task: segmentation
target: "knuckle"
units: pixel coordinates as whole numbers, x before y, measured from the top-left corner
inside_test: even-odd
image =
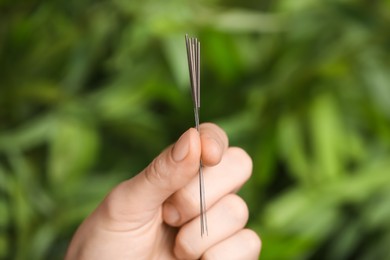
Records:
[[[240,172],[245,181],[246,181],[250,178],[252,174],[253,162],[251,158],[247,152],[241,148],[237,147],[231,147],[230,150],[232,156],[239,166],[240,168]]]
[[[167,178],[167,166],[164,160],[159,157],[155,158],[145,170],[145,177],[149,182],[153,184],[157,184],[160,186],[165,185],[169,187],[170,183],[168,182],[170,178]]]
[[[178,209],[184,214],[184,217],[188,216],[189,217],[193,216],[196,213],[199,206],[199,198],[192,193],[190,189],[184,188],[174,195],[173,199],[174,203],[178,205]]]
[[[252,230],[248,229],[244,229],[243,232],[243,238],[246,242],[247,251],[254,252],[254,254],[259,255],[260,253],[261,248],[262,244],[260,237],[257,234],[257,233]]]
[[[233,194],[230,194],[227,198],[225,208],[226,212],[231,216],[233,222],[236,223],[240,224],[240,226],[244,226],[248,220],[249,214],[248,208],[244,200],[237,195]]]

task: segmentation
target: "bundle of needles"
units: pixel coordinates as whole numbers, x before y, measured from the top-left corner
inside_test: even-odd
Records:
[[[189,70],[191,90],[194,110],[195,124],[196,129],[197,129],[199,133],[199,120],[200,98],[200,43],[197,38],[189,38],[187,34],[185,37]],[[200,161],[199,168],[199,180],[200,202],[200,216],[201,232],[201,236],[208,235],[207,219],[206,212],[205,189],[203,173],[202,168],[202,161]]]

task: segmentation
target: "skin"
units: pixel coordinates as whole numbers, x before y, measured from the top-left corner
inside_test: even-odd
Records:
[[[228,138],[222,129],[211,123],[201,124],[200,134],[193,128],[186,131],[177,142],[166,149],[145,169],[136,176],[121,183],[112,190],[97,208],[81,225],[73,237],[65,259],[163,259],[206,259],[245,260],[258,259],[261,245],[260,239],[254,231],[244,228],[248,218],[248,209],[244,201],[235,193],[249,179],[252,169],[252,161],[246,152],[240,148],[228,146]],[[204,166],[208,229],[208,235],[201,237],[200,232],[198,170],[200,158]]]

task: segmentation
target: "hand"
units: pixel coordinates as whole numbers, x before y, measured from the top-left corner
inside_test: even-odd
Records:
[[[80,259],[170,259],[240,259],[245,260],[258,259],[260,248],[260,241],[256,233],[244,227],[248,219],[248,210],[244,201],[235,194],[251,175],[252,165],[250,157],[240,148],[228,148],[228,140],[225,132],[215,125],[208,123],[200,125],[200,134],[194,129],[190,129],[184,133],[176,143],[165,150],[144,170],[133,178],[123,182],[113,189],[99,206],[80,226],[72,240],[66,256],[67,260]],[[198,171],[200,158],[203,159],[208,223],[208,235],[201,237],[200,232]]]

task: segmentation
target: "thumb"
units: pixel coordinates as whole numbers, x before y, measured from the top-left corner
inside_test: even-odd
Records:
[[[153,160],[149,166],[136,176],[128,180],[123,182],[113,189],[103,203],[103,209],[111,220],[128,222],[132,220],[139,221],[143,220],[147,221],[148,217],[144,214],[150,214],[154,215],[159,208],[168,197],[178,190],[186,185],[198,173],[201,149],[199,133],[195,129],[191,128],[184,133],[175,144],[169,147]],[[134,217],[138,219],[128,219]]]

